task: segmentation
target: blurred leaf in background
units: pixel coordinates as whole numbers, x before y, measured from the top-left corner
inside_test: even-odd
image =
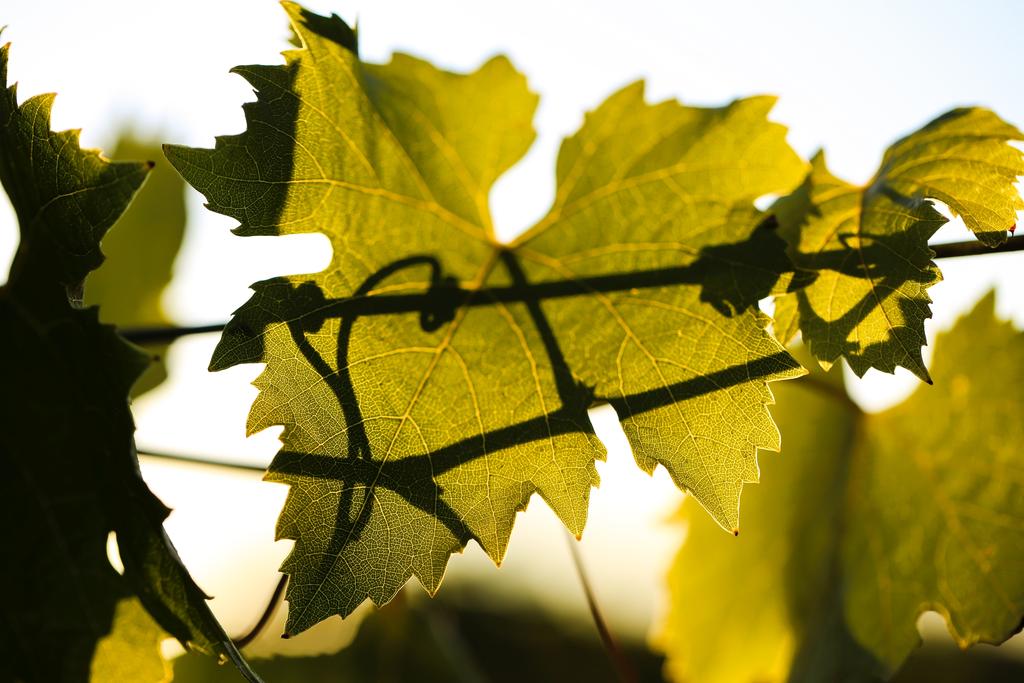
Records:
[[[335,655],[311,657],[279,657],[258,662],[261,673],[273,683],[334,683],[344,681],[439,683],[457,682],[464,683],[539,681],[586,681],[590,683],[614,683],[618,680],[591,623],[570,623],[535,609],[496,608],[486,594],[466,595],[454,600],[443,597],[428,600],[403,592],[392,602],[367,617],[352,645]],[[175,683],[227,683],[236,680],[234,672],[197,655],[186,655],[175,662]],[[642,681],[661,680],[662,658],[649,650],[641,641],[621,641]]]
[[[112,156],[116,160],[147,160],[155,163],[148,179],[126,211],[102,240],[101,247],[107,258],[103,265],[87,277],[84,290],[84,304],[100,305],[100,321],[114,324],[121,329],[165,325],[171,323],[161,304],[161,296],[172,277],[172,267],[182,242],[187,218],[184,181],[164,159],[157,136],[145,140],[126,129],[121,135]],[[164,358],[168,344],[160,343],[143,347],[155,360],[132,387],[133,399],[154,388],[166,379],[167,372]]]
[[[879,414],[865,414],[847,397],[840,374],[816,372],[805,380],[778,388],[775,414],[786,440],[781,455],[764,462],[764,485],[752,488],[744,499],[748,527],[739,540],[723,535],[691,499],[681,509],[689,532],[669,576],[670,610],[660,637],[672,679],[708,682],[875,680],[898,669],[920,641],[916,623],[924,609],[940,611],[961,648],[979,642],[1000,643],[1018,630],[1024,608],[1024,579],[1018,570],[1024,561],[1024,499],[1022,488],[1024,425],[1019,389],[1024,382],[1024,336],[994,315],[994,297],[990,294],[938,341],[932,369],[936,387],[923,386],[902,404]]]
[[[276,683],[401,683],[500,683],[585,681],[589,683],[616,683],[620,682],[590,622],[555,616],[535,604],[528,607],[495,603],[487,593],[451,591],[429,601],[409,592],[368,616],[353,644],[333,656],[281,657],[256,662],[267,680]],[[951,644],[929,642],[913,653],[892,683],[1009,683],[1024,680],[1024,663],[993,647],[978,647],[962,652]],[[196,654],[186,654],[174,662],[174,683],[232,683],[238,678],[234,671]],[[666,681],[663,657],[638,640],[623,639],[619,643],[632,665],[639,683]],[[726,633],[710,629],[702,641],[717,656],[734,661],[739,672],[750,654],[757,658],[755,644],[717,637]],[[697,683],[707,680],[696,674],[685,679]],[[881,680],[867,675],[852,680]],[[825,677],[815,681],[844,680]],[[826,656],[836,650],[823,650]]]
[[[110,681],[166,683],[171,680],[172,672],[170,664],[161,655],[161,642],[169,637],[151,617],[137,598],[131,597],[120,600],[116,608],[111,632],[97,643],[91,665],[90,680],[95,682]]]

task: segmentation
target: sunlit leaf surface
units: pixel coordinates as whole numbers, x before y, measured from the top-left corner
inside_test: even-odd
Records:
[[[215,210],[238,219],[240,236],[323,232],[334,247],[332,263],[323,273],[261,282],[227,328],[211,365],[215,370],[240,363],[266,362],[248,430],[284,425],[281,449],[267,478],[292,485],[277,534],[297,541],[282,570],[289,574],[290,634],[334,614],[347,614],[368,597],[383,604],[414,574],[429,591],[437,590],[449,557],[474,539],[498,562],[505,553],[515,515],[538,492],[575,535],[583,532],[590,489],[598,482],[594,461],[605,457],[585,411],[602,400],[615,406],[642,469],[663,465],[728,530],[737,528],[740,488],[757,478],[756,449],[778,447],[778,434],[765,406],[772,401],[766,382],[801,375],[801,368],[768,334],[756,306],[792,269],[771,221],[752,207],[755,197],[794,188],[805,168],[784,141],[784,128],[765,120],[773,100],[757,97],[710,110],[644,101],[642,84],[629,85],[587,116],[581,131],[564,142],[557,165],[557,198],[548,216],[511,246],[496,243],[486,200],[491,186],[530,147],[536,98],[506,59],[496,57],[468,75],[451,74],[403,54],[382,66],[359,61],[355,33],[337,18],[321,18],[289,4],[287,9],[302,47],[285,53],[286,66],[236,68],[256,89],[257,101],[246,105],[247,132],[219,139],[215,150],[168,147],[168,158]]]
[[[1024,173],[1024,153],[1007,143],[1024,139],[1019,131],[985,108],[955,109],[889,147],[874,178],[863,188],[838,179],[829,172],[821,152],[814,158],[811,172],[799,190],[775,204],[782,236],[789,242],[795,266],[818,275],[812,285],[786,296],[778,306],[786,317],[776,331],[785,343],[799,330],[811,353],[826,367],[843,356],[858,376],[872,368],[892,373],[898,365],[929,381],[920,351],[925,341],[924,321],[931,316],[927,289],[942,278],[927,241],[947,220],[932,206],[932,200],[941,201],[986,244],[993,247],[1005,241],[1024,203],[1015,186],[1017,176]]]

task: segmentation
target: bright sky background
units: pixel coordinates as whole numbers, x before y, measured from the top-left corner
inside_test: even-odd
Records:
[[[537,143],[525,160],[497,184],[491,199],[500,236],[511,237],[543,215],[554,194],[554,159],[561,139],[578,128],[583,114],[625,83],[644,77],[651,100],[674,97],[691,104],[720,104],[739,96],[768,92],[781,96],[773,117],[791,128],[790,141],[804,156],[823,146],[833,171],[854,182],[868,179],[888,143],[956,105],[984,104],[1017,125],[1024,125],[1021,48],[1024,2],[1004,1],[851,2],[561,1],[484,2],[371,0],[307,3],[312,10],[359,20],[362,58],[385,62],[393,51],[408,51],[452,70],[470,70],[495,53],[507,53],[541,96]],[[22,97],[56,90],[54,126],[83,128],[83,144],[110,148],[123,124],[177,144],[212,146],[214,135],[236,133],[244,127],[240,104],[253,98],[247,83],[227,71],[236,64],[278,63],[288,35],[283,12],[272,0],[178,0],[171,2],[9,0],[0,12],[12,48],[10,73]],[[175,509],[169,528],[183,556],[235,631],[241,629],[262,606],[287,546],[272,543],[272,524],[283,500],[284,488],[223,470],[146,463],[144,471],[155,490]],[[666,562],[676,547],[680,533],[661,522],[680,498],[662,471],[652,482],[635,467],[613,417],[606,410],[594,418],[610,452],[583,546],[601,601],[614,613],[612,627],[641,634],[657,602]],[[170,353],[172,381],[137,404],[139,447],[267,463],[278,446],[272,430],[245,441],[244,428],[257,366],[210,375],[204,371],[216,338],[208,335],[179,342]],[[189,230],[166,306],[181,324],[221,322],[248,297],[249,283],[279,274],[317,271],[328,263],[327,241],[317,236],[239,239],[229,234],[232,220],[204,211],[199,194],[191,193]],[[539,501],[518,522],[507,561],[499,573],[475,546],[452,562],[449,582],[475,580],[521,599],[561,596],[583,611],[559,525]],[[930,290],[936,302],[928,336],[947,326],[988,288],[997,287],[999,311],[1024,326],[1024,255],[1010,254],[942,262],[946,281]],[[917,381],[904,371],[894,377],[874,374],[852,386],[857,399],[872,409],[889,405],[917,387]],[[0,201],[0,264],[8,264],[17,241],[13,213],[3,197]],[[953,226],[942,233],[949,239],[967,239],[967,231]]]

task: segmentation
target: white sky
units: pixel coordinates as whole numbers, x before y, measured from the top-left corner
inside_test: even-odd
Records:
[[[491,198],[499,234],[511,237],[544,213],[553,195],[554,161],[560,139],[576,130],[584,113],[626,82],[645,77],[651,100],[675,97],[688,104],[715,104],[759,92],[781,96],[773,117],[791,127],[790,141],[804,156],[823,146],[834,172],[855,182],[869,178],[887,144],[955,105],[984,104],[1018,125],[1024,125],[1020,39],[1024,2],[984,2],[854,2],[562,1],[477,2],[376,0],[308,3],[313,10],[359,20],[362,56],[384,62],[393,51],[407,51],[454,70],[473,69],[493,53],[507,53],[541,96],[537,143],[524,161],[497,184]],[[284,14],[271,0],[179,0],[168,3],[116,1],[71,2],[7,0],[0,12],[12,49],[10,72],[22,97],[56,90],[55,128],[81,127],[85,145],[110,147],[123,123],[171,142],[211,147],[214,135],[236,133],[244,127],[240,104],[253,98],[247,84],[227,71],[236,64],[280,63],[287,35]],[[174,509],[170,530],[187,562],[236,630],[242,628],[263,599],[236,579],[239,572],[270,588],[285,544],[272,545],[272,521],[284,497],[280,487],[208,469],[146,465],[147,479]],[[613,418],[605,411],[595,420],[610,447],[583,547],[601,599],[614,614],[612,627],[641,633],[656,603],[662,574],[679,536],[659,522],[680,498],[664,475],[652,481],[634,467]],[[171,350],[172,380],[138,404],[139,446],[266,463],[278,446],[272,430],[245,441],[245,418],[255,390],[247,384],[259,373],[256,366],[211,375],[204,371],[216,337],[183,340]],[[284,273],[316,271],[327,264],[326,241],[316,236],[240,239],[229,234],[233,221],[203,210],[201,198],[192,192],[189,231],[166,305],[180,323],[220,322],[247,299],[250,282]],[[561,534],[551,514],[538,502],[519,521],[505,566],[496,572],[476,547],[453,561],[450,579],[476,576],[495,590],[544,597],[566,594],[581,608]],[[947,326],[988,288],[998,287],[1000,311],[1024,326],[1024,271],[1019,253],[940,263],[947,280],[932,289],[936,312],[928,334]],[[851,387],[859,401],[874,409],[898,400],[918,385],[907,372],[893,377],[874,373]],[[0,200],[0,264],[8,264],[16,244],[17,227],[5,198]],[[945,233],[951,240],[968,237],[954,226]]]

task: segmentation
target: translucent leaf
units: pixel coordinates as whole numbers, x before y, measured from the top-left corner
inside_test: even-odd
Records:
[[[920,642],[916,623],[922,611],[936,610],[946,618],[953,637],[963,647],[979,642],[1000,643],[1018,630],[1024,613],[1024,579],[1018,569],[1024,560],[1024,499],[1020,475],[1024,462],[1018,445],[1024,437],[1018,386],[1024,379],[1024,335],[994,317],[991,294],[937,342],[932,370],[938,387],[924,386],[902,404],[880,414],[863,415],[845,395],[838,371],[780,388],[775,414],[786,437],[782,453],[764,464],[765,485],[745,495],[745,513],[752,519],[739,539],[723,538],[689,500],[682,506],[689,533],[668,577],[672,605],[659,637],[674,680],[768,681],[875,680],[894,671]]]
[[[789,242],[795,267],[817,274],[816,280],[801,291],[786,295],[778,306],[786,312],[798,308],[799,327],[812,355],[826,368],[842,356],[858,376],[873,368],[892,373],[898,365],[906,368],[930,382],[920,351],[925,344],[924,321],[931,316],[927,289],[942,278],[927,241],[947,221],[931,204],[940,200],[989,246],[1001,244],[1016,222],[1016,213],[1024,204],[1014,184],[1024,171],[1024,154],[1007,142],[1024,140],[1020,132],[986,109],[955,109],[894,144],[887,151],[876,175],[864,188],[842,181],[828,172],[823,153],[814,158],[811,171],[801,188],[774,205],[782,236]],[[793,324],[780,330],[792,336]]]
[[[490,186],[530,147],[536,98],[505,58],[494,58],[469,75],[452,74],[402,54],[383,66],[359,61],[355,33],[337,18],[326,19],[286,3],[302,48],[286,52],[284,67],[247,66],[235,69],[255,87],[258,101],[245,105],[247,132],[218,139],[215,150],[167,147],[168,158],[216,211],[235,217],[240,236],[322,232],[332,241],[334,259],[324,272],[255,283],[253,298],[236,312],[211,362],[214,370],[241,363],[266,363],[248,430],[283,424],[282,447],[267,477],[291,485],[277,535],[297,541],[282,569],[290,575],[288,633],[296,633],[333,614],[347,614],[368,597],[383,604],[413,575],[431,592],[438,588],[449,556],[475,539],[496,562],[505,554],[515,515],[538,492],[575,535],[583,533],[590,489],[598,482],[594,461],[605,457],[585,411],[600,401],[614,404],[643,469],[664,465],[729,530],[737,528],[740,488],[757,477],[756,448],[777,448],[778,434],[767,411],[768,381],[801,375],[802,369],[764,330],[767,320],[755,305],[793,271],[771,220],[752,206],[758,195],[792,189],[805,168],[785,142],[783,128],[765,120],[773,100],[753,97],[714,110],[644,102],[642,84],[629,85],[589,115],[579,133],[565,141],[558,159],[558,196],[548,216],[511,246],[495,242],[487,202]]]

